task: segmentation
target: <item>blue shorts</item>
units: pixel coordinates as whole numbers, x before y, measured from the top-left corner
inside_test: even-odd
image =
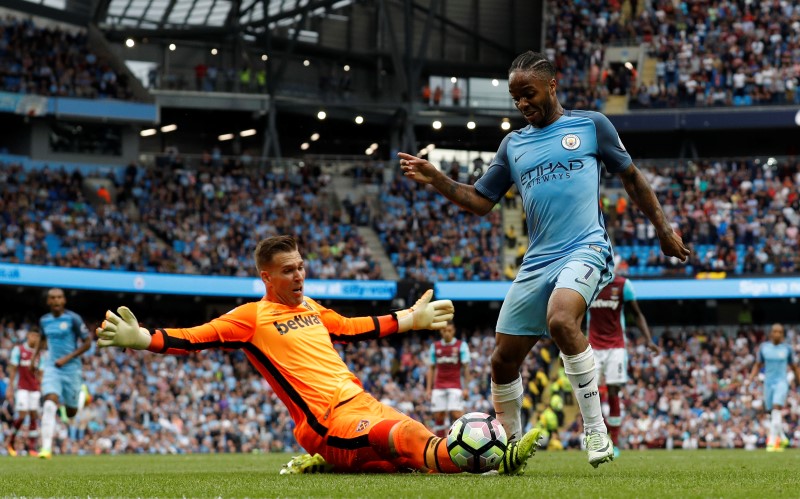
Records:
[[[60,404],[70,408],[77,408],[82,382],[81,371],[78,369],[60,369],[53,366],[45,366],[41,386],[41,393],[44,398],[49,394],[54,394],[58,396]]]
[[[778,406],[785,407],[789,387],[787,381],[779,382],[765,383],[764,390],[764,401],[766,411],[771,411],[774,406]]]
[[[521,272],[512,284],[500,310],[496,331],[502,333],[512,335],[530,335],[545,336],[549,335],[547,328],[547,310],[549,299],[555,288],[563,288],[571,289],[581,294],[588,308],[602,288],[613,279],[613,258],[608,250],[597,251],[594,246],[580,249],[553,262],[542,268],[527,272]]]

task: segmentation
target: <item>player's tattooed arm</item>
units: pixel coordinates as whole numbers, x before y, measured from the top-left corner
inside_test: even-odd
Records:
[[[641,172],[633,163],[632,165],[621,173],[620,176],[626,191],[631,198],[656,228],[657,233],[662,234],[673,231],[654,192]]]
[[[487,214],[494,206],[494,202],[480,194],[474,186],[460,183],[453,180],[445,175],[440,175],[435,178],[431,184],[441,193],[450,200],[462,208],[473,213],[481,216]]]
[[[619,174],[626,192],[655,227],[657,235],[661,243],[661,248],[665,255],[677,257],[682,261],[686,261],[691,251],[684,245],[680,236],[674,232],[654,192],[641,172],[633,163],[628,168]]]

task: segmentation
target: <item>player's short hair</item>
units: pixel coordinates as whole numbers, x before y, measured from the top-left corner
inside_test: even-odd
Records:
[[[256,263],[257,272],[261,272],[265,266],[269,264],[275,254],[291,252],[298,250],[298,244],[295,238],[289,235],[280,235],[264,239],[259,242],[254,251],[254,259]]]
[[[535,52],[529,50],[516,57],[509,68],[509,74],[515,71],[531,71],[543,79],[549,80],[555,78],[556,74],[555,67],[543,53]]]

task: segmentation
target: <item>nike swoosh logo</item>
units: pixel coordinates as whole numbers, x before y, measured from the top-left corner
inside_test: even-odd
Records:
[[[577,278],[574,278],[575,282],[586,286],[589,287],[589,284],[585,282],[581,281]]]
[[[604,452],[608,450],[609,448],[609,443],[607,443],[605,447],[595,452]]]
[[[518,162],[521,157],[525,155],[528,151],[525,151],[523,152],[517,156],[515,156],[515,162]]]
[[[595,378],[593,378],[584,384],[582,384],[578,383],[578,389],[583,388],[589,385],[594,379]]]

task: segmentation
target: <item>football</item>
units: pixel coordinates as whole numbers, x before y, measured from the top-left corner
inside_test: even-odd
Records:
[[[454,422],[448,433],[447,440],[447,449],[452,460],[461,470],[472,473],[483,473],[497,468],[506,450],[507,444],[507,436],[505,430],[496,418],[488,414],[480,412],[473,412],[464,415]]]

